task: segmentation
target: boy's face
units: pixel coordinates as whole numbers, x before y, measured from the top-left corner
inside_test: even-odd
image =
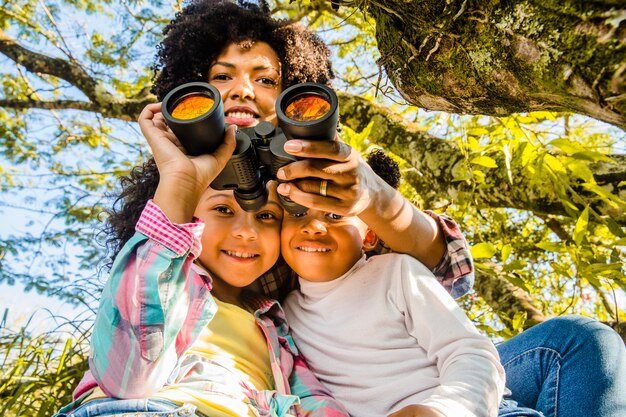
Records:
[[[358,260],[362,256],[364,240],[367,232],[367,225],[356,216],[346,217],[339,216],[331,213],[310,209],[303,215],[291,215],[285,211],[281,234],[281,249],[284,259],[295,272],[304,279],[317,282],[333,280],[347,272]]]
[[[219,279],[228,286],[239,288],[248,285],[272,267],[279,256],[281,223],[283,215],[283,210],[278,201],[275,183],[268,184],[269,195],[267,204],[256,212],[245,212],[236,201],[232,191],[220,191],[209,188],[205,191],[195,211],[194,215],[206,222],[202,240],[202,251],[198,261],[211,272],[213,277]]]

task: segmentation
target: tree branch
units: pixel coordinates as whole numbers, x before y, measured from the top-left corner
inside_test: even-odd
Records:
[[[477,189],[472,188],[472,184],[466,181],[458,181],[454,173],[463,168],[467,162],[459,147],[453,143],[420,131],[416,125],[407,122],[384,107],[373,103],[363,98],[339,92],[342,123],[356,131],[362,131],[372,120],[374,124],[370,136],[370,141],[386,148],[403,158],[418,170],[418,174],[408,178],[411,184],[423,199],[427,207],[435,208],[447,205],[451,202],[463,198],[469,198],[478,207],[502,207],[533,211],[537,213],[570,216],[561,202],[554,188],[549,181],[537,181],[522,171],[522,166],[512,164],[512,184],[505,168],[506,164],[501,153],[488,154],[498,163],[498,168],[483,170],[489,187]],[[616,154],[610,156],[616,163],[599,162],[590,165],[598,184],[624,201],[626,197],[626,187],[621,183],[626,180],[626,155]],[[593,202],[592,208],[601,215],[610,217],[622,226],[626,225],[626,209],[623,205],[611,206],[581,186],[571,189]],[[579,205],[581,211],[584,206],[581,201]]]
[[[96,91],[98,84],[82,67],[69,61],[59,58],[55,58],[32,51],[22,46],[7,34],[4,30],[0,29],[0,52],[32,73],[41,73],[54,76],[67,81],[80,90],[89,98],[95,102],[98,102],[98,95]]]
[[[588,115],[626,129],[626,49],[624,45],[624,3],[598,2],[527,0],[512,2],[469,2],[457,0],[446,1],[430,0],[408,2],[399,0],[361,0],[355,3],[358,8],[372,16],[376,22],[376,36],[382,63],[392,83],[406,100],[422,108],[457,113],[503,116],[515,113],[542,110],[560,110]]]
[[[49,75],[65,80],[84,93],[90,101],[63,100],[53,101],[27,100],[13,100],[9,98],[2,100],[0,105],[10,108],[19,109],[35,108],[48,109],[70,109],[97,112],[101,113],[104,117],[117,118],[124,120],[135,120],[143,107],[148,104],[156,101],[155,96],[151,95],[146,88],[133,97],[127,98],[117,98],[111,94],[79,65],[67,60],[52,57],[32,51],[22,46],[0,29],[0,52],[30,72]]]

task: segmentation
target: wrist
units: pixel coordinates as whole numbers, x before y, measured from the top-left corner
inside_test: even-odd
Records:
[[[161,209],[173,223],[180,224],[188,223],[192,221],[195,210],[201,197],[207,186],[193,179],[186,176],[170,176],[165,178],[161,177],[156,191],[153,200]]]

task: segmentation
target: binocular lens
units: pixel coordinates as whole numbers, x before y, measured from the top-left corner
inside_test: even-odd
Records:
[[[176,102],[172,111],[171,112],[171,116],[180,120],[191,120],[204,114],[212,108],[214,103],[214,99],[207,95],[199,93],[194,93],[182,97]]]
[[[302,94],[291,100],[285,108],[284,112],[287,117],[295,121],[301,122],[318,120],[328,113],[331,107],[330,102],[325,98],[319,95],[313,94]]]

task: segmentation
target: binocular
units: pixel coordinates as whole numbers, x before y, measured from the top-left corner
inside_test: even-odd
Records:
[[[234,196],[241,208],[247,211],[257,211],[267,203],[268,193],[266,185],[269,180],[275,179],[279,168],[298,159],[284,151],[283,146],[288,139],[335,140],[339,116],[337,96],[332,89],[318,83],[304,83],[291,86],[282,92],[276,102],[276,111],[279,127],[269,122],[261,122],[254,127],[239,129],[236,135],[236,149],[224,168],[211,184],[212,188],[220,190],[234,190]],[[202,82],[190,82],[175,88],[166,95],[162,103],[162,113],[167,124],[179,140],[189,155],[195,156],[214,152],[223,141],[226,127],[224,116],[224,108],[219,91],[212,85]],[[282,206],[291,214],[303,213],[308,209],[297,204],[286,197],[279,195]]]

